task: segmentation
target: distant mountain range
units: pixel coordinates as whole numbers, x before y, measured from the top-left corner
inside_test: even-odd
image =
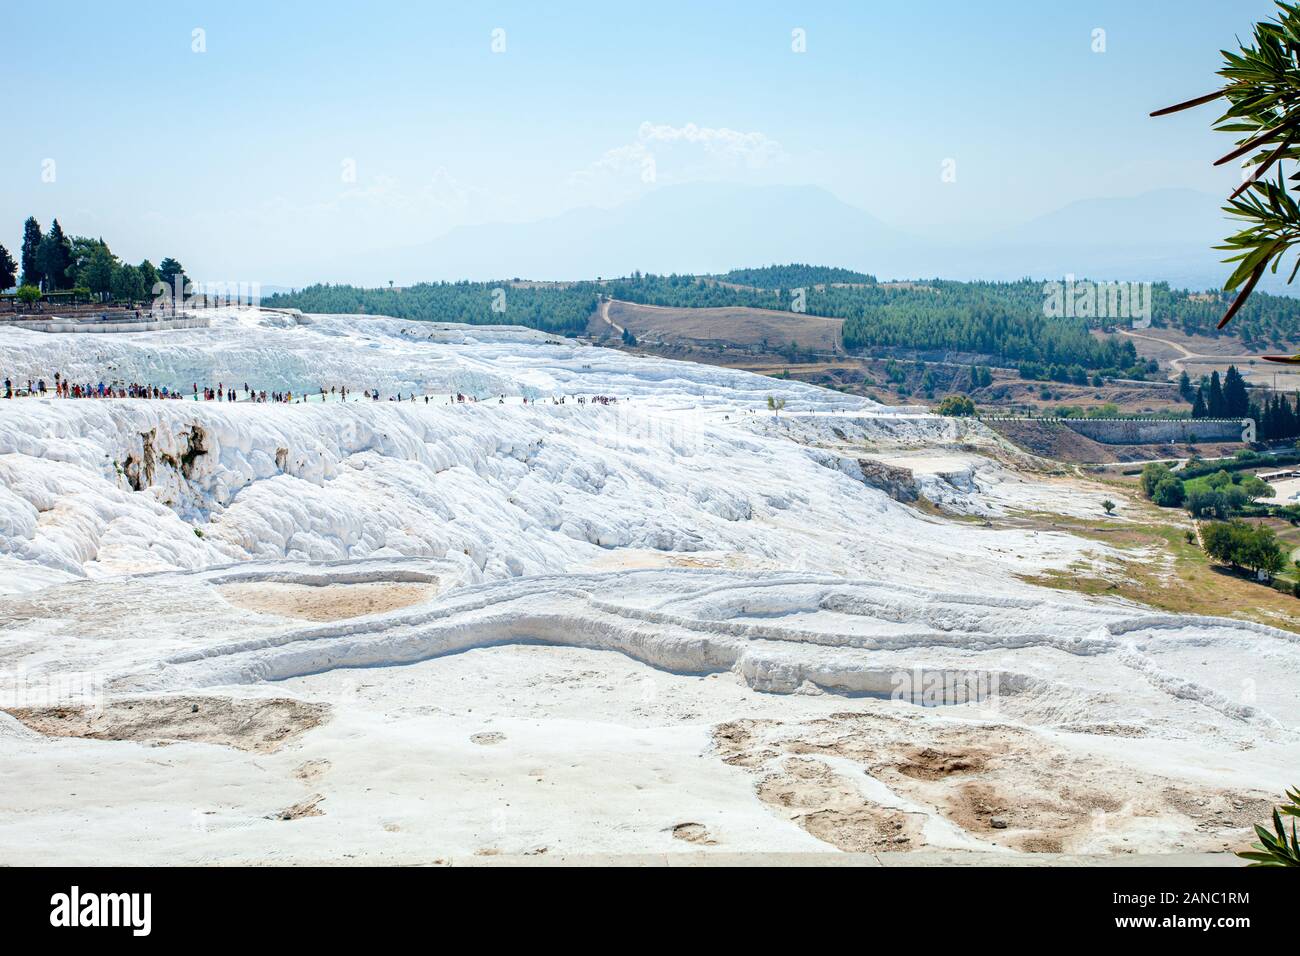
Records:
[[[1179,288],[1219,288],[1228,271],[1213,248],[1230,229],[1217,196],[1184,189],[1159,190],[1131,197],[1080,201],[981,240],[943,241],[908,234],[814,186],[743,186],[714,183],[698,183],[659,188],[638,199],[609,209],[583,208],[535,222],[462,226],[426,243],[371,253],[323,267],[319,280],[372,286],[458,279],[584,279],[642,272],[704,274],[772,263],[803,262],[851,268],[887,278],[1015,279],[1065,276],[1168,282]],[[1279,291],[1288,289],[1278,278],[1261,287]]]

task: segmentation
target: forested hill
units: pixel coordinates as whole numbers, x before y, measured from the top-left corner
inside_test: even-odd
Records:
[[[514,281],[422,284],[401,289],[362,289],[344,285],[319,285],[266,299],[266,305],[299,308],[307,312],[384,314],[401,318],[488,324],[517,324],[563,334],[583,333],[601,294],[633,303],[684,308],[737,306],[787,310],[800,305],[809,314],[844,319],[843,338],[846,349],[882,347],[979,353],[1020,366],[1074,366],[1118,375],[1141,374],[1131,342],[1091,334],[1094,329],[1128,325],[1128,319],[1045,315],[1044,282],[1028,279],[1010,283],[933,280],[883,284],[862,273],[796,264],[734,271],[721,276],[639,275],[600,282],[534,283]],[[1300,340],[1300,300],[1256,292],[1232,324],[1251,351]],[[1218,293],[1189,293],[1156,283],[1151,290],[1151,324],[1211,336],[1227,302]]]
[[[555,333],[574,335],[584,331],[597,305],[599,287],[596,283],[543,284],[503,282],[424,283],[403,288],[364,289],[347,285],[315,285],[289,293],[276,294],[262,301],[268,307],[295,308],[312,313],[371,314],[413,320],[454,322],[472,324],[521,325]]]
[[[849,284],[873,284],[877,281],[874,276],[842,268],[796,264],[781,266],[775,265],[761,268],[737,269],[717,277],[720,281],[763,289],[786,289],[838,283]]]
[[[961,282],[935,279],[904,283],[877,284],[871,276],[820,267],[789,266],[737,271],[718,277],[636,275],[605,282],[605,289],[616,298],[647,304],[683,307],[747,306],[784,309],[791,306],[793,289],[804,288],[804,304],[808,313],[846,319],[846,343],[890,345],[897,344],[888,328],[869,328],[883,311],[895,316],[903,312],[930,324],[937,319],[961,325],[984,310],[993,309],[1018,332],[1044,319],[1044,281],[1027,279],[1016,282]],[[1220,293],[1194,293],[1157,283],[1151,287],[1151,316],[1154,327],[1168,327],[1199,335],[1236,334],[1248,343],[1262,346],[1300,341],[1300,299],[1263,293],[1253,295],[1224,334],[1215,328],[1233,296]],[[1127,319],[1094,317],[1080,320],[1095,329],[1127,324]],[[992,340],[983,335],[983,342],[1002,341],[1009,330],[995,327]],[[957,339],[973,341],[982,337],[974,329],[969,334],[956,331]],[[1007,354],[1019,354],[1021,347],[1013,344]],[[844,287],[820,286],[824,283],[847,283]]]
[[[992,356],[1012,364],[1072,365],[1119,374],[1138,365],[1132,343],[1093,336],[1085,319],[1044,317],[1042,282],[972,283],[934,281],[919,284],[803,286],[802,305],[807,314],[845,319],[842,336],[846,349],[879,347],[970,352]],[[604,290],[615,299],[668,307],[707,307],[738,306],[787,310],[794,307],[797,287],[771,290],[724,285],[708,277],[635,275],[631,278],[606,281]]]

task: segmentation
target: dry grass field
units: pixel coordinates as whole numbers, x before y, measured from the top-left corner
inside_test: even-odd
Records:
[[[606,304],[593,320],[593,330],[597,333],[613,331],[599,313],[604,310],[615,327],[629,329],[633,335],[649,344],[726,347],[758,352],[783,350],[793,341],[800,349],[823,353],[842,352],[842,320],[783,311],[734,307],[701,309],[669,308],[613,301]]]
[[[1286,366],[1264,361],[1263,353],[1249,351],[1239,338],[1230,337],[1189,336],[1177,330],[1151,328],[1140,330],[1121,330],[1118,334],[1130,338],[1142,358],[1154,358],[1166,369],[1170,379],[1175,381],[1184,369],[1194,381],[1217,370],[1222,377],[1229,365],[1235,365],[1245,378],[1249,386],[1272,386],[1289,391],[1300,389],[1300,366]],[[1291,354],[1300,348],[1300,343],[1289,343],[1289,347],[1271,348],[1267,354]]]

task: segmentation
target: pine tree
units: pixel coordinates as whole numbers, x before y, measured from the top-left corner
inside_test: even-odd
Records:
[[[36,260],[38,250],[43,237],[40,225],[34,217],[30,217],[25,221],[23,241],[20,253],[20,263],[22,272],[21,285],[39,286],[42,276]]]
[[[114,271],[112,282],[112,293],[115,300],[127,304],[142,300],[146,297],[147,290],[140,268],[130,264],[123,264]]]
[[[107,247],[101,243],[92,250],[78,278],[84,285],[103,299],[112,291],[114,274],[118,266],[116,261]]]

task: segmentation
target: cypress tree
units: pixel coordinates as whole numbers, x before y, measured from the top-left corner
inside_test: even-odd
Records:
[[[1227,417],[1226,408],[1218,371],[1216,369],[1212,374],[1206,402],[1208,417],[1213,418],[1222,418]]]
[[[70,240],[65,236],[57,219],[52,222],[51,231],[42,239],[37,251],[36,263],[47,284],[47,291],[71,287],[72,281],[67,274],[69,268],[72,264],[72,249]]]
[[[0,245],[0,289],[7,289],[15,285],[17,281],[17,264],[4,246]]]
[[[1207,412],[1204,397],[1204,388],[1198,388],[1196,391],[1191,414],[1193,418],[1206,418]]]
[[[1223,395],[1225,407],[1225,417],[1243,417],[1248,413],[1249,402],[1243,378],[1234,366],[1229,366],[1224,379],[1223,388]]]
[[[21,285],[39,285],[41,281],[41,271],[37,263],[37,251],[43,238],[41,228],[35,217],[30,217],[25,221],[23,239],[20,255],[21,276]]]

